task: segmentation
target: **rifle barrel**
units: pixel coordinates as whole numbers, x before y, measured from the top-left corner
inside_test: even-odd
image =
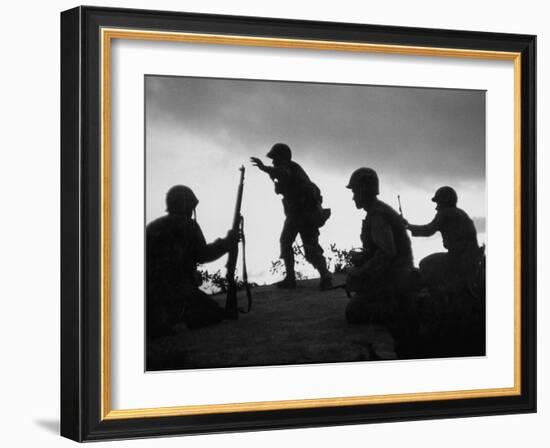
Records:
[[[241,173],[240,178],[232,224],[232,232],[237,236],[229,251],[226,266],[226,278],[228,287],[226,301],[226,305],[225,309],[227,317],[231,319],[238,319],[237,286],[235,278],[235,274],[238,252],[239,235],[241,222],[241,211],[244,183],[244,177],[245,169],[243,165],[240,168]]]
[[[402,205],[401,204],[400,196],[398,193],[397,198],[398,198],[399,212],[402,217],[403,217]]]

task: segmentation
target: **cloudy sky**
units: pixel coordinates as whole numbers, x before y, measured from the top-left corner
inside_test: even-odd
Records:
[[[435,212],[431,198],[438,187],[449,184],[459,193],[459,205],[473,217],[478,228],[480,242],[484,242],[486,205],[485,184],[485,91],[479,91],[331,84],[150,76],[145,77],[146,122],[146,222],[165,214],[164,195],[173,184],[189,185],[199,197],[198,220],[208,241],[224,235],[231,223],[240,165],[245,165],[246,174],[243,210],[247,235],[249,275],[254,281],[271,282],[268,272],[270,262],[278,257],[278,240],[284,217],[279,196],[275,195],[269,178],[250,164],[249,156],[263,157],[275,142],[285,142],[292,148],[294,160],[300,164],[322,191],[325,206],[332,208],[333,216],[321,230],[321,244],[326,247],[331,243],[347,248],[360,246],[359,233],[364,212],[357,211],[345,186],[353,169],[363,166],[376,168],[381,180],[380,199],[397,208],[397,193],[401,196],[404,214],[412,222],[421,224],[431,220]],[[413,238],[415,263],[431,252],[442,250],[441,237],[437,235],[430,238]],[[208,268],[214,270],[225,265],[222,259]]]

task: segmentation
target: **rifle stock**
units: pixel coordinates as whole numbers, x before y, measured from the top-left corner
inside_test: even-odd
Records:
[[[240,179],[233,218],[232,229],[233,233],[238,236],[234,240],[228,252],[226,267],[227,293],[225,311],[227,318],[237,320],[239,315],[237,296],[237,284],[235,278],[236,265],[238,256],[238,247],[241,222],[242,218],[241,213],[241,209],[244,185],[244,177],[245,169],[243,165],[240,169]]]

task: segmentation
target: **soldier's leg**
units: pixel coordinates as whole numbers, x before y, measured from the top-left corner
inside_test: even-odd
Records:
[[[345,312],[345,317],[347,322],[351,324],[367,324],[371,323],[371,318],[368,307],[368,302],[366,298],[361,296],[356,295],[349,301],[346,307]]]
[[[224,319],[225,315],[223,308],[218,305],[214,300],[205,293],[197,289],[192,293],[188,293],[185,299],[185,304],[183,316],[183,320],[190,329],[195,329],[215,324],[220,322]]]
[[[454,253],[449,252],[449,257],[456,274],[456,290],[469,292],[473,291],[474,285],[476,282],[476,277],[480,270],[480,265],[482,252],[476,245],[471,247],[464,247]]]
[[[284,280],[278,283],[278,287],[289,288],[296,288],[295,271],[295,264],[294,255],[292,247],[298,233],[298,229],[293,220],[286,217],[280,237],[280,258],[284,261],[286,274]]]
[[[177,318],[181,316],[182,307],[181,302],[181,296],[176,288],[160,287],[154,288],[148,288],[147,294],[146,307],[147,338],[156,338],[170,335],[173,333],[172,326],[177,323]]]
[[[395,319],[398,313],[398,303],[396,299],[393,295],[380,290],[375,290],[371,292],[364,292],[356,294],[349,302],[345,311],[346,321],[351,324],[375,324],[391,326]]]
[[[319,272],[321,279],[320,288],[324,290],[332,287],[331,275],[327,267],[325,258],[323,254],[324,252],[319,243],[319,229],[315,227],[311,227],[309,228],[304,228],[300,229],[300,235],[303,244],[306,260]]]
[[[446,299],[448,286],[451,282],[453,273],[449,271],[448,260],[448,253],[434,253],[421,260],[419,264],[419,268],[421,276],[431,295],[442,299]]]
[[[147,330],[147,339],[150,340],[160,337],[167,336],[172,334],[171,327],[171,322],[169,310],[163,306],[149,307],[148,305],[146,318]]]

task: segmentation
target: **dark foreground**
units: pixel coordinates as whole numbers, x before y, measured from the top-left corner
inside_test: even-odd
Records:
[[[253,289],[253,306],[250,314],[241,314],[237,321],[228,320],[214,326],[190,331],[184,324],[176,327],[176,333],[172,336],[150,341],[147,348],[147,370],[163,370],[323,363],[466,356],[480,356],[485,354],[484,314],[479,311],[479,304],[473,306],[469,298],[461,302],[460,306],[436,303],[426,293],[413,297],[404,304],[400,318],[386,326],[378,325],[349,325],[345,319],[345,309],[349,300],[342,289],[321,292],[317,290],[318,280],[300,281],[297,290],[282,290],[272,286],[264,286]],[[220,295],[214,297],[223,306],[226,297]],[[335,278],[336,284],[344,278]]]

